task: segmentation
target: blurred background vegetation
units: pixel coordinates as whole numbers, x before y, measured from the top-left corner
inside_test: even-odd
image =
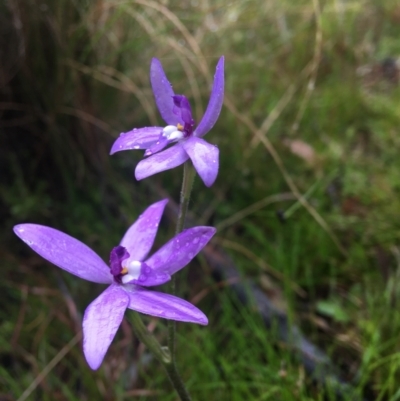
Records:
[[[206,139],[220,147],[221,165],[218,179],[210,190],[197,179],[190,206],[199,224],[215,225],[219,231],[213,243],[229,254],[245,279],[252,278],[303,333],[329,356],[338,369],[341,380],[350,384],[367,400],[400,400],[400,284],[400,169],[397,161],[400,148],[400,6],[397,0],[213,0],[122,0],[5,0],[0,3],[0,199],[2,272],[0,314],[0,400],[160,400],[176,400],[161,367],[133,337],[127,316],[99,371],[90,371],[81,352],[80,319],[85,308],[101,289],[58,270],[35,254],[13,235],[12,226],[25,221],[56,227],[87,243],[107,260],[111,248],[117,244],[127,227],[147,205],[164,197],[161,188],[177,201],[182,171],[178,168],[136,183],[132,174],[142,152],[124,152],[109,158],[109,148],[118,134],[134,127],[162,124],[154,103],[149,82],[150,58],[159,57],[176,92],[189,96],[198,122],[206,106],[216,62],[225,54],[226,96],[221,117]],[[215,284],[203,259],[191,266],[184,295],[195,303],[211,318],[208,328],[179,324],[178,364],[195,400],[294,400],[335,399],[334,391],[310,378],[291,349],[283,345],[274,330],[267,330],[254,308],[246,308],[229,292],[230,282]],[[173,224],[164,224],[157,238],[157,246],[173,235]],[[166,322],[148,318],[146,322],[163,339]]]

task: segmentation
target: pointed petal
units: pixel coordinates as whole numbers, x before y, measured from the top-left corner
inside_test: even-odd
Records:
[[[148,148],[144,154],[144,156],[149,156],[153,154],[157,153],[164,149],[166,147],[167,147],[170,142],[167,138],[160,135],[160,136],[157,140],[152,146]]]
[[[135,176],[137,180],[140,180],[146,178],[159,172],[171,169],[180,165],[190,158],[189,157],[179,142],[171,147],[165,150],[140,161],[137,166],[135,172]]]
[[[171,85],[168,80],[165,74],[160,61],[154,57],[151,62],[150,73],[150,78],[153,91],[156,103],[160,113],[163,119],[170,125],[176,125],[182,122],[178,116],[173,113],[174,104],[173,100],[174,92]]]
[[[14,227],[14,233],[36,252],[41,256],[57,266],[83,279],[94,282],[108,284],[112,282],[112,276],[109,268],[99,256],[94,251],[84,244],[76,239],[62,232],[52,228],[40,225],[32,224],[21,224]]]
[[[134,279],[131,281],[126,281],[125,278],[127,276],[123,276],[122,281],[123,279],[123,283],[130,284],[135,284],[144,287],[149,287],[161,285],[169,281],[170,281],[171,277],[168,273],[162,272],[151,272],[151,274],[147,275],[148,276],[142,274],[138,279]]]
[[[177,297],[168,294],[147,290],[139,287],[131,286],[125,286],[124,288],[129,295],[130,301],[128,308],[145,314],[172,320],[195,323],[203,325],[208,325],[208,318],[198,308],[186,301]]]
[[[168,242],[148,259],[146,260],[146,264],[156,271],[165,272],[171,275],[181,269],[189,263],[201,250],[209,241],[215,233],[216,229],[212,227],[199,226],[185,230],[176,236]]]
[[[146,149],[153,145],[158,139],[163,129],[162,127],[144,127],[146,128],[134,129],[125,133],[121,133],[114,143],[111,149],[110,153],[111,155],[117,152],[126,150],[137,149]]]
[[[174,97],[173,95],[174,109],[174,114],[176,114],[180,117],[183,122],[193,128],[194,122],[192,115],[191,107],[188,99],[183,95],[175,95]]]
[[[83,349],[85,357],[90,367],[94,370],[99,368],[110,345],[121,323],[126,309],[129,304],[130,300],[125,291],[119,286],[115,285],[111,285],[87,307],[83,319]]]
[[[196,170],[206,186],[209,187],[213,184],[217,177],[219,166],[219,149],[214,145],[210,144],[204,140],[196,137],[192,137],[182,143],[185,150],[190,157]]]
[[[168,202],[168,198],[155,203],[148,207],[130,227],[125,234],[120,243],[120,245],[126,248],[130,255],[130,257],[127,263],[129,263],[130,259],[140,261],[142,261],[147,255],[153,245],[160,221],[165,207]]]
[[[222,107],[224,96],[224,57],[222,56],[217,64],[215,73],[213,86],[208,105],[205,113],[202,119],[197,127],[194,132],[194,135],[198,137],[202,137],[212,129],[218,118]]]

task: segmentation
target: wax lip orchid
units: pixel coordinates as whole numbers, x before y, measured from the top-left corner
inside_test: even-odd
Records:
[[[118,246],[112,249],[110,256],[110,267],[90,248],[71,236],[49,227],[32,224],[21,224],[14,227],[14,233],[41,256],[66,271],[88,281],[109,285],[86,309],[83,320],[83,351],[89,365],[93,370],[99,367],[121,323],[127,308],[146,314],[163,318],[206,325],[208,321],[205,315],[197,308],[183,299],[164,293],[149,290],[145,287],[163,284],[170,280],[172,274],[186,266],[208,242],[216,231],[213,227],[196,227],[185,230],[173,238],[151,256],[147,256],[153,244],[160,220],[168,200],[162,200],[148,207],[126,233]]]
[[[136,128],[120,135],[113,145],[110,153],[113,154],[119,151],[135,149],[146,149],[144,156],[149,156],[139,162],[135,171],[136,180],[140,180],[162,171],[174,168],[182,164],[190,158],[196,170],[206,186],[210,187],[217,177],[219,165],[219,151],[217,147],[210,144],[201,138],[210,131],[216,122],[222,108],[224,93],[224,57],[221,57],[217,65],[212,89],[208,106],[204,115],[197,127],[193,118],[189,101],[184,95],[175,95],[171,85],[166,76],[159,60],[155,58],[152,59],[150,71],[150,79],[156,103],[162,117],[167,124],[167,127],[154,127]],[[165,149],[170,144],[174,145]]]

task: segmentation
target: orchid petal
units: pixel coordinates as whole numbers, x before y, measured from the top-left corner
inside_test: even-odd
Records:
[[[141,275],[138,279],[128,282],[128,284],[130,283],[139,285],[145,287],[149,287],[161,285],[169,281],[170,281],[171,277],[168,273],[162,272],[156,272],[150,271],[152,272],[148,275],[142,274]]]
[[[183,95],[175,95],[174,97],[173,95],[174,108],[173,110],[176,115],[180,116],[181,120],[186,124],[192,126],[194,125],[194,121],[192,115],[191,107],[188,99]]]
[[[214,79],[213,86],[208,105],[205,113],[202,119],[198,125],[194,132],[194,136],[201,137],[208,133],[212,129],[218,118],[223,104],[224,94],[224,57],[222,56],[217,64]]]
[[[115,278],[121,275],[122,269],[123,271],[122,263],[130,257],[130,255],[126,248],[122,246],[118,246],[113,248],[110,254],[110,272],[114,277]]]
[[[174,92],[171,85],[166,76],[160,61],[154,57],[151,62],[150,73],[150,78],[153,91],[156,103],[160,113],[163,119],[170,125],[176,125],[182,122],[178,116],[173,113],[174,104],[173,100]]]
[[[131,286],[125,286],[124,288],[129,296],[130,300],[128,308],[145,314],[172,320],[195,323],[203,325],[207,325],[208,321],[207,317],[197,307],[186,301],[177,297],[164,293],[146,290],[139,287]]]
[[[153,245],[160,221],[165,207],[168,202],[168,198],[155,203],[148,207],[130,227],[125,234],[120,243],[120,245],[126,248],[130,255],[130,258],[127,262],[129,264],[130,259],[139,261],[142,261],[147,255]]]
[[[157,153],[164,149],[170,143],[169,139],[163,136],[160,136],[157,140],[152,146],[148,148],[144,154],[144,156],[149,156],[153,154]]]
[[[111,155],[117,152],[126,150],[137,149],[146,149],[152,146],[158,139],[163,129],[162,127],[146,127],[144,128],[134,129],[130,131],[125,133],[121,133],[114,143],[111,149],[110,153]]]
[[[212,227],[199,226],[185,230],[176,236],[168,242],[148,259],[146,260],[146,264],[151,267],[154,271],[165,272],[171,275],[178,271],[188,264],[202,249],[209,241],[215,233],[216,229]]]
[[[112,276],[109,268],[99,256],[89,247],[78,240],[62,232],[52,228],[40,225],[32,224],[21,224],[14,227],[15,234],[19,237],[38,254],[52,263],[74,275],[86,280],[94,282],[107,284],[112,282]]]
[[[99,368],[110,345],[121,323],[126,309],[129,304],[130,300],[126,292],[120,287],[115,285],[111,285],[87,307],[83,319],[83,350],[87,361],[90,367],[95,370]]]
[[[219,149],[214,145],[210,144],[204,140],[196,137],[192,137],[184,141],[182,145],[191,159],[196,170],[206,186],[209,187],[213,184],[217,176],[219,167]]]
[[[155,174],[159,172],[171,169],[180,165],[190,158],[189,157],[181,145],[179,143],[163,151],[153,155],[139,162],[136,168],[135,173],[136,180],[140,180]]]

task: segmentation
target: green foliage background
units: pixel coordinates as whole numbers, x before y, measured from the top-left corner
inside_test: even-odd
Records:
[[[101,289],[58,271],[33,253],[11,233],[13,224],[31,222],[53,226],[84,241],[105,258],[129,225],[147,205],[161,198],[159,187],[178,200],[181,172],[178,168],[137,183],[133,178],[133,169],[142,156],[139,152],[126,152],[109,157],[109,148],[118,134],[134,127],[162,124],[155,107],[149,82],[150,58],[159,57],[176,92],[189,96],[198,122],[207,104],[215,64],[222,54],[226,59],[226,96],[221,118],[206,139],[220,147],[221,165],[217,183],[209,190],[197,179],[190,208],[201,223],[215,225],[219,230],[215,242],[230,254],[245,278],[253,278],[306,334],[330,356],[341,372],[341,377],[373,400],[397,400],[400,396],[399,290],[400,236],[399,212],[400,172],[397,161],[400,145],[399,125],[400,6],[396,0],[205,1],[11,0],[0,3],[1,46],[0,199],[2,269],[0,321],[0,395],[4,400],[176,399],[161,368],[133,338],[128,320],[124,322],[99,372],[89,371],[80,349],[80,315]],[[210,318],[208,329],[179,324],[179,364],[195,400],[292,400],[333,399],[333,391],[312,382],[291,350],[281,346],[275,332],[266,330],[255,311],[244,309],[229,293],[229,283],[216,287],[203,260],[199,260],[184,295],[189,299],[200,299],[198,305]],[[157,246],[173,234],[173,228],[165,225],[157,238]],[[148,320],[162,340],[166,322]]]

